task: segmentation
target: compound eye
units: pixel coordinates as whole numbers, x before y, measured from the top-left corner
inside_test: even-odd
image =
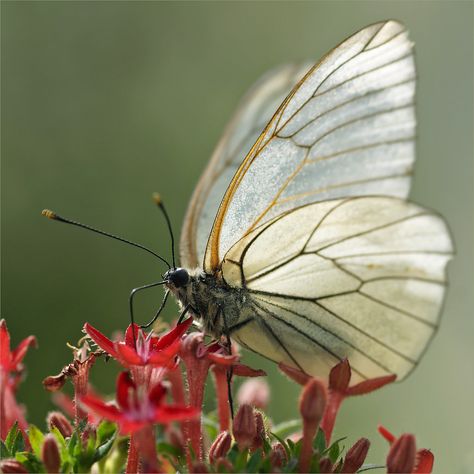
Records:
[[[182,268],[178,268],[170,275],[170,279],[174,286],[178,288],[184,286],[188,283],[189,280],[189,276],[188,271]]]

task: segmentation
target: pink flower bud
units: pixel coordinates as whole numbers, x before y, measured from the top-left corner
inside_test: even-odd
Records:
[[[304,424],[319,425],[323,416],[326,403],[326,389],[322,383],[315,379],[310,379],[303,389],[300,399],[300,411]]]
[[[48,473],[59,473],[61,462],[58,444],[54,435],[52,434],[47,434],[44,438],[41,457],[44,465]]]
[[[270,461],[272,468],[280,468],[284,466],[287,462],[287,455],[286,451],[284,447],[281,443],[277,443],[272,446],[270,454]]]
[[[73,431],[73,427],[69,421],[62,413],[58,411],[54,411],[49,413],[47,417],[47,423],[50,428],[56,427],[62,435],[66,438],[72,436]]]
[[[329,389],[337,391],[344,393],[349,385],[351,377],[351,369],[347,358],[345,358],[331,369],[329,377]]]
[[[387,457],[387,473],[412,473],[415,464],[416,452],[416,444],[415,437],[410,434],[403,434],[393,443]]]
[[[253,443],[257,430],[253,407],[246,405],[241,405],[235,417],[233,425],[233,435],[240,449],[242,450],[250,447]]]
[[[268,404],[270,396],[270,392],[268,384],[263,378],[253,378],[245,381],[238,390],[237,398],[239,405],[248,404],[260,409],[265,409]]]
[[[230,473],[234,472],[234,467],[230,461],[228,459],[224,458],[220,458],[218,459],[217,459],[215,464],[216,468],[216,472],[220,473],[225,472]]]
[[[327,457],[323,458],[322,458],[319,463],[319,472],[322,473],[332,473],[333,471],[333,464],[331,460]]]
[[[0,471],[3,473],[28,473],[27,469],[20,463],[17,460],[13,459],[5,459],[0,461]]]
[[[197,461],[192,464],[190,472],[193,474],[205,474],[209,472],[208,468],[207,468],[206,464],[201,461]]]
[[[303,436],[302,445],[299,458],[299,472],[308,472],[310,467],[313,453],[312,443],[317,431],[319,425],[323,416],[326,405],[326,390],[324,385],[316,379],[313,378],[308,381],[303,389],[300,399],[300,412],[303,419]]]
[[[416,462],[415,467],[412,474],[429,474],[432,472],[434,461],[434,456],[430,450],[426,449],[420,449],[417,453],[416,458]]]
[[[174,426],[170,426],[167,431],[167,436],[170,444],[176,448],[180,450],[183,450],[185,445],[182,432],[175,427]]]
[[[224,458],[227,454],[230,449],[231,445],[231,440],[232,442],[231,435],[226,431],[222,431],[217,437],[212,444],[210,448],[209,455],[209,459],[210,463],[214,464],[218,458]]]
[[[367,455],[370,445],[369,440],[365,438],[361,438],[349,449],[345,457],[341,473],[356,473],[360,468],[363,464]]]
[[[256,426],[256,434],[253,441],[252,445],[252,449],[255,450],[259,448],[263,447],[263,443],[266,436],[266,432],[265,425],[262,413],[258,411],[255,411],[254,414]]]

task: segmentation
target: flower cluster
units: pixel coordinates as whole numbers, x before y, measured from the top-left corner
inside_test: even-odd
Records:
[[[84,328],[85,336],[73,350],[73,361],[64,367],[58,375],[46,377],[43,383],[62,410],[49,413],[47,418],[48,434],[26,422],[23,410],[16,402],[15,391],[23,373],[22,361],[29,346],[36,344],[33,336],[27,338],[11,352],[9,334],[4,320],[0,321],[1,431],[1,472],[68,472],[127,473],[188,472],[192,473],[283,472],[355,473],[368,468],[364,463],[370,447],[369,439],[361,438],[345,452],[341,440],[332,441],[332,433],[339,409],[345,398],[371,392],[393,381],[395,376],[380,377],[350,386],[352,368],[345,358],[333,367],[327,381],[315,378],[291,367],[280,364],[280,371],[302,386],[299,404],[300,419],[275,425],[265,413],[271,391],[264,378],[265,372],[242,365],[236,347],[229,348],[217,341],[207,342],[203,333],[189,332],[192,322],[191,318],[163,334],[146,333],[138,326],[129,326],[123,336],[113,340],[86,322]],[[378,431],[391,444],[384,466],[389,473],[431,473],[435,457],[428,449],[417,449],[415,437],[409,433],[396,437],[382,426]],[[108,401],[95,393],[89,382],[89,374],[98,356],[112,358],[124,368],[118,375],[114,400]],[[217,412],[203,414],[204,389],[209,375],[214,379]],[[238,409],[233,414],[232,383],[235,376],[246,377],[237,394]],[[68,379],[74,385],[74,398],[70,399],[59,391]]]

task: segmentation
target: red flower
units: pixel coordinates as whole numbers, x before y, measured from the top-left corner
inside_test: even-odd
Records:
[[[12,352],[10,348],[10,337],[5,320],[3,318],[0,322],[0,435],[1,439],[5,439],[12,425],[17,421],[21,429],[25,430],[27,426],[22,407],[17,404],[15,397],[15,392],[21,377],[24,368],[22,362],[26,354],[29,347],[36,344],[36,338],[33,336],[26,337]]]
[[[431,474],[434,462],[434,456],[432,452],[427,449],[422,449],[416,450],[416,442],[413,435],[403,434],[398,438],[383,426],[378,426],[379,433],[388,441],[391,446],[387,459],[388,472],[407,472],[410,474]]]
[[[327,444],[329,445],[337,414],[342,403],[346,397],[367,394],[380,388],[394,381],[397,378],[395,374],[384,376],[366,380],[350,387],[351,373],[350,365],[346,357],[331,369],[328,382],[328,400],[325,413],[321,423],[321,427],[325,434]],[[284,364],[280,363],[279,368],[289,377],[303,386],[311,377],[307,374]]]
[[[148,393],[135,385],[128,372],[123,372],[118,375],[117,384],[116,399],[117,405],[106,403],[98,397],[91,395],[86,395],[81,398],[81,403],[101,417],[118,423],[122,433],[133,433],[148,425],[192,419],[200,414],[198,409],[176,405],[164,405],[166,390],[162,383],[157,383]]]
[[[216,384],[216,390],[218,406],[218,413],[221,431],[229,430],[230,422],[227,377],[228,372],[231,368],[233,374],[243,376],[259,376],[266,375],[264,371],[252,369],[245,365],[238,363],[239,358],[237,354],[225,355],[227,349],[217,342],[212,343],[206,346],[204,342],[204,334],[195,332],[187,335],[183,340],[180,355],[186,368],[189,390],[189,404],[200,409],[203,403],[204,389],[209,368],[213,365]],[[198,460],[203,460],[203,450],[201,428],[199,421],[191,421],[186,425],[187,437]],[[191,468],[189,448],[187,452],[188,464]]]
[[[151,365],[168,366],[180,349],[181,341],[181,337],[192,323],[192,318],[189,318],[161,337],[153,336],[151,331],[147,336],[139,326],[135,324],[134,332],[131,324],[127,329],[124,340],[113,342],[103,334],[88,323],[84,324],[84,330],[95,343],[112,357],[118,361],[125,367]],[[134,341],[133,334],[135,331],[136,337],[136,341]]]

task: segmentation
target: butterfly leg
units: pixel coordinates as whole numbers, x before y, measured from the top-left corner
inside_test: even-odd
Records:
[[[227,380],[228,398],[229,406],[231,413],[231,417],[233,421],[234,418],[234,408],[233,403],[232,388],[233,366],[230,366],[227,372]],[[230,332],[228,328],[226,319],[223,311],[221,307],[219,307],[218,313],[222,314],[223,325],[224,329],[224,335],[226,338],[226,343],[229,356],[232,355],[232,345],[230,337]]]
[[[132,332],[135,348],[136,346],[136,340],[135,325],[133,307],[133,303],[134,297],[136,293],[143,290],[161,285],[165,282],[161,281],[160,282],[156,282],[138,287],[133,289],[130,294],[129,299],[129,303],[130,319],[132,327]]]
[[[154,323],[161,313],[165,306],[170,292],[169,290],[166,290],[161,304],[155,315],[147,324],[141,325],[140,324],[140,328],[145,329],[152,325]]]
[[[185,307],[182,311],[179,317],[177,324],[180,324],[183,320],[187,313],[191,310],[193,310],[193,309],[190,304],[189,304],[185,306]]]

